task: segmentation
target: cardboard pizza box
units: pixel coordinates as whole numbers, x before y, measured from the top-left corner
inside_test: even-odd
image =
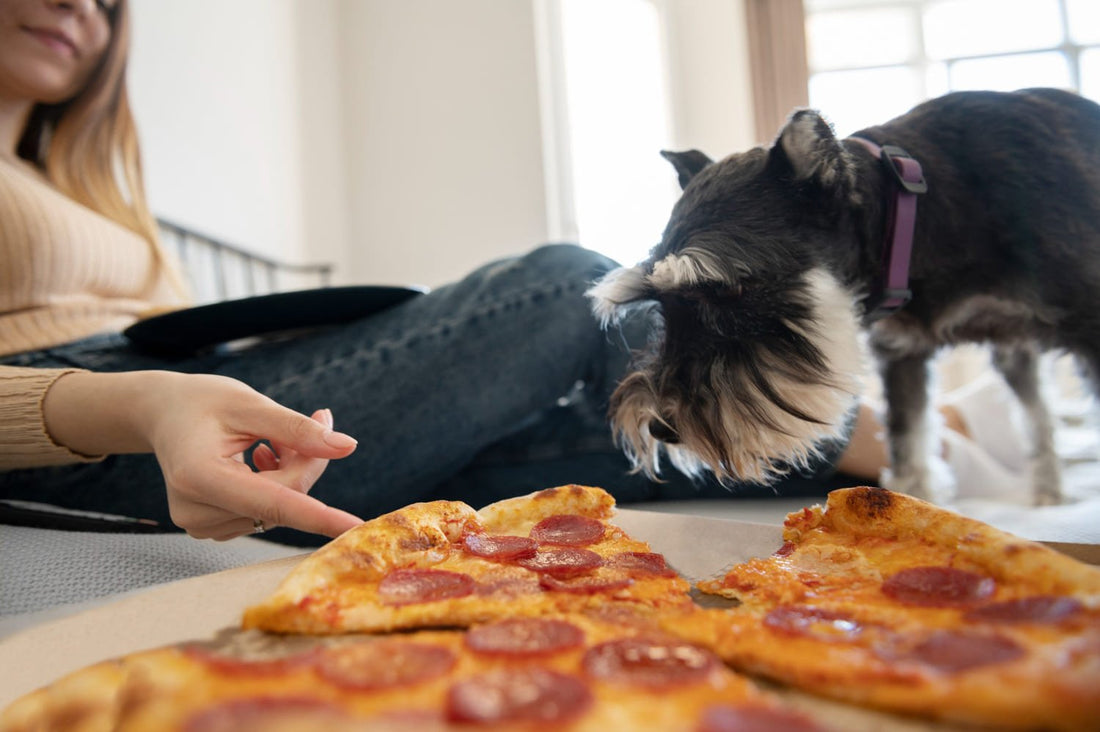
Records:
[[[263,600],[307,553],[161,585],[0,639],[0,710],[17,698],[84,666],[131,652],[189,640],[207,640],[238,626],[244,608]],[[713,577],[731,565],[754,557],[771,555],[781,544],[781,526],[676,514],[619,509],[613,522],[665,555],[668,563],[692,582]],[[946,727],[866,710],[796,692],[782,691],[793,703],[847,730],[942,730]],[[1052,544],[1055,548],[1088,563],[1100,564],[1100,545]]]

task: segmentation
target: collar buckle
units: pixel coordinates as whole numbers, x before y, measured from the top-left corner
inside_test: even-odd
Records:
[[[923,194],[927,192],[927,185],[924,179],[921,167],[916,162],[903,148],[893,145],[884,145],[881,147],[880,158],[884,167],[892,176],[896,183],[909,193],[916,194]]]

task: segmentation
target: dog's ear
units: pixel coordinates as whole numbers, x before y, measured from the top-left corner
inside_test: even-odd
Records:
[[[707,155],[696,149],[683,152],[661,151],[661,156],[672,163],[678,175],[678,180],[681,190],[685,188],[693,177],[713,162]]]
[[[793,171],[796,180],[813,180],[824,186],[832,186],[850,179],[846,154],[836,137],[832,127],[821,115],[812,110],[799,110],[794,112],[782,130],[771,152],[772,156],[782,156]]]

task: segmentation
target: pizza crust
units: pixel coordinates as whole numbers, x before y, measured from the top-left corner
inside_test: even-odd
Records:
[[[951,549],[961,557],[989,570],[997,580],[1009,583],[1025,583],[1041,593],[1100,593],[1100,571],[1041,544],[1020,538],[989,525],[927,502],[881,488],[855,487],[833,491],[827,496],[826,506],[806,509],[798,520],[788,519],[784,535],[787,541],[796,542],[802,532],[819,528],[855,537],[874,537],[891,540],[927,542]]]

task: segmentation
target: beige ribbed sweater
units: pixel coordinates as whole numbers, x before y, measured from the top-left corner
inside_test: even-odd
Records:
[[[0,156],[0,355],[42,349],[106,331],[117,331],[134,322],[142,312],[181,304],[161,272],[148,243],[140,236],[62,195],[28,164]],[[54,443],[47,434],[42,414],[42,403],[48,388],[56,379],[72,370],[30,369],[0,366],[0,470],[77,462],[90,460]]]

